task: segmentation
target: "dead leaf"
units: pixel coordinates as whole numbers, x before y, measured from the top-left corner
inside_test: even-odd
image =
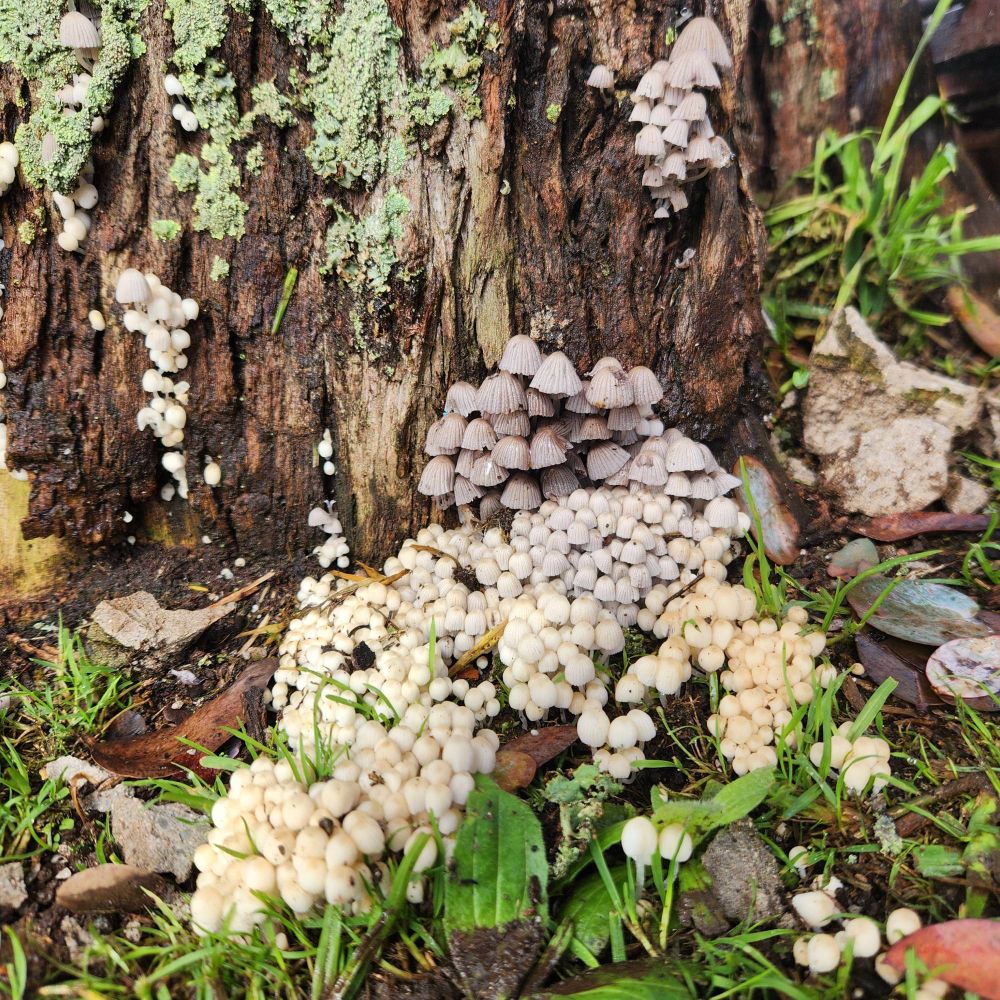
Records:
[[[900,640],[890,638],[882,642],[877,642],[867,628],[856,636],[856,645],[859,659],[865,669],[865,675],[877,685],[891,677],[898,682],[892,696],[919,709],[925,709],[942,703],[924,673],[926,661],[926,648]],[[897,645],[911,648],[907,650],[898,649]]]
[[[107,739],[123,739],[137,736],[145,732],[147,728],[146,720],[139,712],[132,710],[125,710],[113,719],[104,734]]]
[[[995,358],[1000,357],[1000,317],[985,300],[969,290],[953,284],[947,291],[947,303],[952,313],[972,340],[987,354]]]
[[[924,927],[894,944],[885,955],[885,959],[899,972],[905,971],[905,954],[912,949],[934,976],[970,993],[978,994],[984,1000],[1000,1000],[1000,922],[987,919],[959,919]]]
[[[57,888],[55,900],[57,904],[74,913],[137,912],[150,908],[155,902],[146,890],[162,897],[169,889],[169,883],[159,875],[127,864],[103,864],[75,873]]]
[[[503,747],[504,751],[526,753],[540,766],[545,764],[577,741],[578,737],[576,725],[553,725],[524,733]]]
[[[1000,634],[981,637],[955,639],[939,647],[929,658],[926,667],[927,679],[941,698],[949,702],[960,699],[970,707],[978,711],[999,711],[1000,707],[988,693],[1000,696]]]
[[[865,570],[874,567],[879,561],[878,553],[873,543],[867,538],[853,539],[840,549],[833,553],[827,567],[828,574],[833,578],[851,579]]]
[[[774,478],[764,464],[752,456],[745,455],[733,465],[733,475],[741,477],[740,461],[742,460],[746,472],[751,494],[761,524],[762,540],[766,554],[770,560],[780,565],[788,565],[796,559],[799,553],[798,541],[800,531],[798,522],[783,501],[780,491]],[[741,508],[752,518],[751,507],[741,485],[734,495]],[[756,536],[756,524],[751,529]]]
[[[490,776],[501,789],[507,792],[514,792],[529,785],[534,778],[537,771],[537,765],[534,759],[528,753],[505,749],[497,752],[495,768]]]
[[[919,511],[906,513],[880,516],[849,524],[851,530],[868,538],[886,542],[897,541],[928,533],[951,532],[982,532],[988,528],[990,520],[988,516],[975,514],[955,514],[946,512]]]
[[[187,768],[203,774],[199,763],[200,753],[180,741],[187,740],[213,753],[232,736],[226,729],[232,729],[254,716],[261,692],[277,668],[277,658],[267,658],[252,664],[223,692],[197,709],[181,723],[128,739],[108,740],[101,742],[83,738],[95,763],[116,774],[134,778],[175,776]]]

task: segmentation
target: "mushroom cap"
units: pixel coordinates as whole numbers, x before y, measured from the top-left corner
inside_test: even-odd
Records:
[[[683,149],[688,145],[689,124],[682,119],[674,118],[671,123],[662,130],[662,138],[664,142]],[[669,176],[669,171],[665,170],[665,175]]]
[[[659,187],[663,182],[663,176],[661,167],[655,164],[645,169],[640,183],[645,187]]]
[[[476,397],[477,391],[475,387],[466,381],[460,381],[453,384],[449,389],[446,397],[445,406],[445,412],[455,411],[465,417],[476,411]]]
[[[680,180],[686,179],[686,162],[684,153],[674,152],[667,156],[664,162],[663,167],[664,177]]]
[[[652,108],[650,102],[644,99],[636,99],[629,117],[629,122],[647,124],[650,120]]]
[[[523,472],[517,472],[510,477],[501,495],[501,502],[505,507],[515,510],[532,510],[541,505],[542,495],[538,482],[531,474]]]
[[[667,482],[668,472],[663,457],[653,452],[639,452],[630,464],[628,479],[648,486],[663,486]]]
[[[499,492],[488,492],[482,496],[479,506],[479,516],[481,520],[487,520],[496,516],[503,508],[503,506]]]
[[[581,442],[610,440],[611,436],[611,432],[608,427],[606,417],[600,415],[594,414],[585,417],[578,433]]]
[[[99,33],[91,20],[83,14],[77,11],[71,11],[64,14],[60,22],[60,44],[75,49],[93,49],[100,48],[101,44]]]
[[[476,396],[477,407],[481,413],[509,413],[519,410],[526,409],[527,403],[524,391],[518,379],[507,371],[501,371],[487,377],[480,386]]]
[[[698,121],[705,116],[707,109],[707,98],[699,92],[692,92],[687,94],[681,103],[676,107],[675,117],[691,122]]]
[[[722,32],[712,19],[707,17],[694,17],[686,24],[675,41],[671,55],[675,56],[690,51],[703,51],[715,65],[725,68],[732,66],[732,60]]]
[[[727,165],[732,161],[733,157],[732,151],[728,144],[721,136],[714,135],[709,139],[712,149],[712,165],[716,170]]]
[[[602,410],[608,410],[631,405],[633,401],[633,390],[627,374],[623,368],[606,366],[594,374],[586,390],[586,399],[595,407]]]
[[[51,162],[54,158],[58,150],[58,141],[54,133],[50,131],[45,133],[41,141],[40,155],[42,162],[47,163]]]
[[[573,471],[566,464],[562,464],[543,469],[541,473],[541,488],[544,496],[548,499],[555,499],[563,496],[567,496],[580,487],[580,483]]]
[[[523,410],[519,410],[509,413],[488,413],[484,415],[499,436],[513,435],[525,437],[530,433],[531,427],[530,419],[527,412]]]
[[[634,431],[639,422],[640,418],[637,407],[633,405],[612,408],[608,412],[608,427],[612,432],[627,431]]]
[[[633,402],[639,406],[648,406],[656,404],[663,398],[664,392],[657,377],[652,370],[644,366],[635,366],[629,370],[628,375],[633,391]]]
[[[668,124],[673,119],[673,107],[665,102],[661,101],[654,106],[650,114],[648,123],[662,128]]]
[[[704,456],[695,442],[685,437],[683,437],[672,443],[667,455],[667,468],[671,472],[703,471],[705,464]]]
[[[529,444],[525,437],[512,435],[500,438],[490,454],[504,469],[509,469],[526,471],[531,469],[531,457]]]
[[[587,455],[586,462],[587,474],[592,481],[597,482],[604,480],[620,470],[629,460],[629,453],[618,445],[609,441],[605,441],[591,448]]]
[[[556,428],[549,426],[539,430],[533,435],[530,445],[531,468],[536,470],[562,464],[565,460],[565,456],[570,446],[570,442],[558,432]]]
[[[663,436],[654,435],[646,438],[642,446],[642,451],[657,454],[666,461],[667,454],[670,446]]]
[[[742,485],[742,480],[738,477],[730,474],[720,469],[719,471],[712,473],[718,492],[720,496]]]
[[[688,163],[701,163],[709,161],[713,158],[713,152],[710,139],[700,136],[695,136],[690,138],[689,143],[685,152],[685,158]]]
[[[688,207],[688,200],[685,192],[681,189],[676,187],[671,189],[668,195],[668,199],[671,207],[675,212],[680,211]]]
[[[127,268],[121,273],[116,286],[116,301],[121,304],[141,304],[149,301],[152,294],[150,286],[144,275],[135,268]]]
[[[483,495],[483,490],[466,478],[461,476],[456,476],[454,488],[454,493],[455,503],[460,506],[468,505]]]
[[[665,204],[662,204],[655,210],[653,215],[654,219],[662,219],[669,218],[671,213],[669,206]]]
[[[538,347],[528,335],[516,335],[509,340],[505,348],[498,367],[502,371],[517,375],[532,376],[536,373],[542,362],[542,356]]]
[[[690,479],[683,472],[671,472],[664,487],[664,492],[671,496],[678,497],[689,497],[691,493]]]
[[[708,502],[704,511],[704,516],[709,525],[714,529],[733,530],[738,527],[738,518],[739,508],[735,501],[730,498],[722,496],[718,496]]]
[[[555,415],[557,405],[554,399],[548,395],[531,388],[526,389],[527,409],[528,417],[543,417],[547,418]]]
[[[692,498],[696,499],[709,501],[715,498],[718,492],[717,488],[711,476],[703,473],[690,476]]]
[[[651,69],[643,75],[638,84],[635,91],[635,95],[641,98],[657,101],[662,95],[664,91],[665,85],[664,77],[658,71]]]
[[[656,157],[662,156],[665,152],[665,146],[664,139],[659,128],[651,123],[643,127],[636,136],[634,147],[636,155]]]
[[[436,456],[429,461],[422,472],[418,485],[418,491],[424,495],[434,497],[442,497],[451,492],[455,482],[455,467],[451,458],[447,456]]]
[[[661,98],[662,102],[667,104],[674,109],[679,106],[687,95],[688,91],[684,89],[675,87],[668,86],[665,90],[663,97]]]
[[[553,396],[562,397],[574,396],[581,389],[582,383],[570,359],[562,351],[556,351],[546,357],[537,371],[530,384],[534,388]]]
[[[509,472],[498,463],[491,453],[482,455],[474,462],[469,480],[477,486],[488,487],[496,486],[508,479]]]
[[[589,388],[590,382],[585,380],[581,384],[581,390],[567,399],[565,403],[565,411],[583,415],[595,414],[598,410],[588,400],[586,394]]]
[[[461,444],[461,448],[472,451],[482,451],[491,449],[497,443],[497,436],[492,424],[482,416],[469,421],[466,427]]]
[[[585,85],[604,90],[614,88],[614,76],[611,70],[605,64],[595,64],[590,73]]]
[[[467,478],[470,476],[475,461],[480,455],[479,451],[464,449],[459,452],[455,466],[457,474]]]
[[[453,455],[459,451],[467,425],[467,421],[462,415],[456,412],[451,412],[433,423],[429,429],[424,449],[426,454],[433,456],[442,455]]]
[[[698,50],[676,53],[676,47],[671,59],[666,81],[670,86],[687,90],[696,86],[701,87],[716,88],[720,87],[720,80],[711,60],[704,51]]]

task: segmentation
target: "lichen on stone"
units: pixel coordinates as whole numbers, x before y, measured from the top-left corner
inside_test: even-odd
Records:
[[[170,241],[177,238],[180,234],[182,230],[180,223],[172,219],[157,219],[152,222],[151,227],[153,234],[158,240],[165,241]]]
[[[323,273],[334,273],[358,291],[364,290],[373,295],[384,295],[388,290],[388,282],[392,268],[398,261],[395,243],[403,234],[402,218],[410,211],[410,201],[395,187],[391,187],[384,197],[359,220],[342,209],[337,208],[337,218],[327,231],[325,244],[326,260],[322,269]]]

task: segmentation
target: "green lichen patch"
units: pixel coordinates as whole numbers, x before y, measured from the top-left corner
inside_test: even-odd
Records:
[[[37,234],[36,226],[29,220],[25,220],[18,225],[17,231],[19,240],[26,245],[31,245]]]
[[[465,115],[471,119],[479,118],[482,112],[480,100],[477,93],[485,51],[495,50],[499,44],[500,37],[495,25],[487,20],[485,13],[476,3],[471,3],[449,26],[450,43],[444,47],[433,46],[431,53],[422,61],[419,79],[413,83],[407,94],[406,111],[414,125],[430,126],[448,114],[454,103],[449,91],[459,97]]]
[[[229,276],[230,270],[230,266],[228,261],[216,255],[213,260],[213,263],[210,272],[210,279],[217,282]]]
[[[257,143],[248,150],[245,159],[245,166],[248,172],[254,175],[259,175],[263,168],[264,160],[264,154],[262,145]]]
[[[545,113],[548,121],[553,124],[557,122],[561,114],[562,108],[561,104],[557,103],[551,103],[547,108]]]
[[[197,186],[200,169],[197,158],[187,153],[179,153],[168,171],[169,178],[180,192],[186,192],[192,190]]]
[[[115,91],[131,61],[146,51],[136,25],[148,0],[95,0],[103,43],[95,64],[84,105],[72,114],[66,114],[57,94],[82,69],[72,51],[59,44],[59,21],[65,9],[57,0],[0,0],[0,63],[10,62],[32,86],[33,114],[18,128],[15,138],[20,154],[23,173],[30,185],[64,193],[71,193],[91,152],[94,136],[90,124],[111,106]],[[41,161],[41,139],[48,131],[53,133],[58,141],[55,155],[49,164]]]
[[[152,222],[151,229],[153,234],[158,240],[165,241],[171,241],[177,238],[180,234],[182,230],[180,223],[175,220],[169,219],[157,219]]]
[[[403,219],[410,209],[410,202],[397,188],[392,187],[381,201],[359,220],[338,208],[336,221],[326,230],[326,260],[322,269],[323,273],[335,273],[356,291],[364,291],[377,296],[387,293],[390,274],[398,259],[395,243],[403,234]]]
[[[252,109],[245,117],[245,123],[248,127],[252,128],[258,118],[262,117],[271,121],[276,127],[288,127],[294,124],[295,120],[292,110],[292,102],[290,98],[278,91],[274,81],[264,81],[254,86],[251,91],[253,103]]]

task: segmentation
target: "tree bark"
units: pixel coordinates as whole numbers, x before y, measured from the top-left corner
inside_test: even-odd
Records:
[[[761,324],[758,294],[764,231],[747,182],[751,131],[757,121],[748,60],[752,0],[723,0],[714,8],[735,57],[712,113],[716,130],[731,142],[737,161],[692,186],[690,208],[676,220],[653,221],[653,205],[640,183],[627,99],[607,103],[584,83],[594,61],[610,63],[624,92],[665,52],[664,33],[675,23],[681,3],[489,0],[483,6],[501,34],[500,48],[487,54],[479,88],[483,117],[469,122],[458,112],[420,135],[397,184],[411,203],[399,257],[414,279],[393,281],[385,301],[368,301],[319,269],[322,236],[333,214],[328,197],[359,215],[386,186],[348,191],[321,182],[303,154],[312,132],[304,114],[287,130],[261,122],[242,146],[261,141],[266,156],[259,178],[244,174],[243,195],[250,205],[244,238],[219,242],[186,226],[179,240],[164,243],[151,238],[150,220],[188,216],[192,196],[178,194],[166,174],[177,151],[197,152],[205,135],[179,131],[161,81],[173,47],[161,0],[152,0],[140,25],[148,52],[130,70],[93,150],[100,199],[82,255],[60,251],[50,196],[18,184],[0,202],[0,220],[9,249],[0,254],[8,285],[0,328],[0,353],[7,371],[8,464],[31,475],[30,513],[21,524],[26,537],[62,534],[91,546],[139,533],[121,520],[127,510],[151,531],[189,540],[207,532],[248,552],[292,553],[319,542],[305,518],[328,488],[312,454],[325,427],[333,433],[337,471],[334,492],[354,551],[372,559],[428,517],[427,503],[414,490],[426,425],[439,414],[447,384],[459,378],[480,379],[512,334],[532,331],[547,349],[562,348],[584,367],[606,353],[653,367],[665,384],[664,419],[706,439],[722,434],[760,391],[747,363]],[[168,287],[201,303],[186,375],[192,385],[186,436],[191,498],[161,503],[160,443],[134,423],[146,399],[139,380],[148,363],[140,335],[125,332],[113,295],[117,274],[127,265],[154,271]],[[244,111],[252,84],[271,79],[285,92],[291,67],[304,73],[305,53],[278,34],[262,8],[251,19],[234,13],[222,49]],[[401,32],[401,64],[410,77],[462,8],[455,2],[389,0],[391,15]],[[32,97],[9,66],[0,72],[2,119],[8,130],[30,113]],[[287,270],[300,269],[296,290],[277,336],[269,332]],[[50,227],[28,246],[14,236],[17,224],[42,205]],[[221,457],[223,484],[211,491],[200,480],[200,460],[205,453]],[[230,261],[229,276],[218,283],[209,278],[216,254]],[[91,330],[86,313],[98,307],[109,321],[103,334]],[[688,247],[697,251],[686,268],[676,263]],[[360,337],[352,326],[352,308],[364,318]]]

